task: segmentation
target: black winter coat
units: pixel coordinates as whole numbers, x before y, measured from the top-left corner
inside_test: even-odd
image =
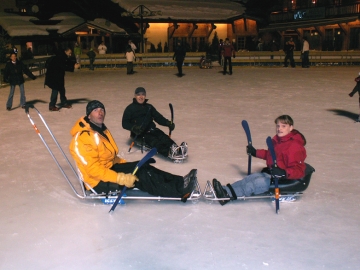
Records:
[[[123,115],[122,122],[122,127],[127,130],[131,131],[131,129],[134,125],[141,126],[144,130],[144,132],[148,131],[152,129],[155,129],[156,125],[155,125],[154,121],[160,125],[164,126],[168,126],[169,121],[158,112],[152,105],[147,103],[148,99],[147,98],[143,104],[138,103],[134,97],[133,102],[125,108]],[[131,137],[135,137],[135,134],[131,132]]]
[[[69,71],[72,72],[74,71],[74,67],[75,61],[71,59],[62,51],[51,59],[49,60],[44,84],[53,89],[59,89],[64,88],[65,84],[64,79],[65,75],[65,71]]]
[[[24,65],[22,61],[18,60],[17,59],[14,65],[11,60],[6,63],[6,64],[4,72],[4,81],[9,83],[11,85],[19,85],[24,83],[24,79],[23,74],[27,74],[26,75],[34,80],[36,78],[30,70]]]

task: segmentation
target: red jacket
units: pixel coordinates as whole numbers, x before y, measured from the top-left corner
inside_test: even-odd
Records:
[[[276,155],[277,163],[278,167],[285,170],[287,179],[299,179],[305,176],[305,166],[306,151],[304,147],[305,141],[302,135],[295,129],[287,135],[283,137],[278,137],[276,134],[272,139]],[[270,151],[262,149],[256,151],[256,157],[266,160],[268,168],[269,166],[270,168],[273,163]]]
[[[230,57],[235,55],[235,51],[233,45],[231,44],[227,44],[225,43],[222,47],[222,53],[224,57]]]

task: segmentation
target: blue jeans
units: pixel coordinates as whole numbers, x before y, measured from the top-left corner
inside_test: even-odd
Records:
[[[14,94],[16,85],[10,85],[10,91],[6,105],[6,107],[12,108],[13,98]],[[21,106],[25,106],[26,102],[25,92],[24,88],[24,84],[20,84],[19,86],[20,90],[20,104]]]
[[[246,196],[246,197],[263,193],[268,191],[269,189],[271,176],[269,174],[265,173],[255,173],[245,177],[244,179],[240,180],[237,181],[232,184],[231,185],[235,192],[238,198],[239,197]],[[230,190],[226,185],[222,188],[226,189],[227,193],[231,196],[232,196],[232,194]]]

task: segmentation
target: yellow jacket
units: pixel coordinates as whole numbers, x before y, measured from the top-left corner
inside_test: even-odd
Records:
[[[99,128],[92,123],[90,127],[90,123],[87,117],[81,117],[73,127],[70,132],[73,137],[69,146],[71,154],[76,163],[76,164],[80,171],[83,181],[90,185],[91,187],[95,187],[101,180],[105,182],[112,182],[116,183],[118,173],[110,169],[114,164],[119,163],[126,162],[126,161],[118,157],[118,148],[109,130],[103,124],[103,128]]]

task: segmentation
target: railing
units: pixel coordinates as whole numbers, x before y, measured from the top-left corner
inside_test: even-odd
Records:
[[[244,51],[242,52],[236,52],[236,57],[232,60],[233,66],[282,66],[284,61],[285,55],[284,51]],[[310,61],[312,65],[360,65],[360,51],[318,51],[312,50],[309,55]],[[139,53],[137,56],[137,60],[135,63],[135,68],[176,67],[176,63],[172,58],[174,53]],[[109,69],[126,68],[126,59],[124,54],[107,54],[105,55],[97,55],[94,65],[98,69]],[[41,76],[45,74],[45,63],[49,56],[23,61],[36,76]],[[201,55],[202,57],[206,53],[198,52],[189,52],[186,56],[184,63],[185,66],[192,66],[199,67]],[[0,64],[0,87],[7,85],[3,80],[3,71],[5,67],[5,64]],[[82,55],[81,60],[81,67],[85,68],[89,67],[89,61],[86,55]],[[301,63],[301,53],[298,51],[294,51],[294,59],[296,63]],[[213,66],[216,66],[216,61],[213,61]]]

